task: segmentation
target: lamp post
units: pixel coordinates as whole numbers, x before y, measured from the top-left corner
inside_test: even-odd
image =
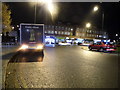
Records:
[[[102,11],[102,32],[104,29],[104,11]]]
[[[37,2],[35,2],[34,11],[34,25],[36,22],[36,12],[37,6]]]
[[[104,11],[102,9],[102,32],[104,28]],[[98,6],[94,6],[93,11],[95,12],[99,10],[99,7]]]
[[[102,27],[101,29],[103,32],[104,28],[104,12],[102,8]],[[98,6],[94,6],[93,11],[95,12],[99,10],[99,7]],[[99,34],[100,34],[100,33],[99,32]]]

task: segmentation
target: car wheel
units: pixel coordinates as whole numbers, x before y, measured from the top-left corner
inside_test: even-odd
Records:
[[[101,48],[97,51],[104,52],[104,50],[105,49]]]
[[[91,46],[90,48],[89,46],[89,50],[92,50]]]

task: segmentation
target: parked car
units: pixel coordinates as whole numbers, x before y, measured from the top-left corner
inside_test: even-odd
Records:
[[[78,45],[82,45],[82,42],[78,42]]]
[[[71,43],[63,42],[59,42],[58,45],[62,46],[66,46],[69,45],[67,46],[71,45]]]
[[[95,50],[103,52],[104,51],[116,51],[116,46],[113,44],[101,42],[96,42],[98,43],[94,43],[90,45],[89,44],[89,48],[88,46],[89,50],[91,50],[95,49]]]
[[[116,47],[120,47],[120,43],[119,41],[116,45]]]
[[[93,39],[84,39],[82,43],[82,44],[79,45],[88,46],[94,43]]]

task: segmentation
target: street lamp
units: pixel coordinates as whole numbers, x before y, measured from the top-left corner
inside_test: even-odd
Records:
[[[91,23],[86,23],[86,28],[90,28],[91,27]]]
[[[50,13],[52,17],[53,20],[53,18],[57,13],[58,11],[56,6],[54,4],[53,6],[53,1],[51,0],[37,0],[35,3],[35,9],[34,7],[35,12],[34,17],[34,23],[36,23],[36,17],[37,5],[38,2],[46,6],[46,7]]]
[[[115,35],[118,36],[118,34]]]
[[[11,28],[14,29],[14,27]]]
[[[103,32],[104,24],[104,11],[102,9],[102,30]],[[98,6],[94,6],[93,10],[94,12],[98,11],[99,7]]]
[[[96,5],[93,9],[94,12],[98,11],[99,7],[97,6]]]
[[[19,25],[16,26],[19,27]]]
[[[0,34],[1,37],[3,35],[1,34]]]

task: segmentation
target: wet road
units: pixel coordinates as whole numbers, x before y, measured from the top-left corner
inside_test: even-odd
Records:
[[[15,53],[17,54],[13,56],[10,61],[7,68],[6,84],[6,88],[117,88],[118,86],[118,56],[115,54],[98,52],[85,50],[81,49],[80,46],[57,46],[59,47],[51,48],[46,48],[44,52],[44,59],[43,57],[41,57],[40,53]],[[43,62],[38,62],[42,60],[43,59]]]

